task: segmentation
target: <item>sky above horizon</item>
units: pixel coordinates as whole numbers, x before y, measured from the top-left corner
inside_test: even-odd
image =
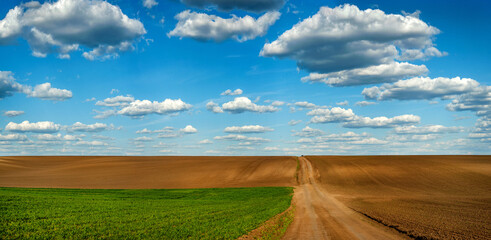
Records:
[[[488,23],[491,4],[486,1],[359,1],[221,0],[84,0],[30,1],[4,0],[0,5],[0,155],[290,155],[469,154],[491,154],[491,89],[490,85],[491,27]]]

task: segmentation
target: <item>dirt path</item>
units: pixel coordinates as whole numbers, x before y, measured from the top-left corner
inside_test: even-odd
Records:
[[[283,239],[404,239],[404,237],[390,231],[355,212],[342,204],[320,186],[316,181],[318,174],[307,159],[303,157],[299,157],[300,164],[299,177],[299,186],[295,189],[294,198],[296,206],[295,218],[286,233]]]

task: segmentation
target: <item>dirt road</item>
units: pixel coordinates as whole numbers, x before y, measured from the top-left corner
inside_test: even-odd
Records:
[[[283,239],[404,239],[404,237],[397,234],[376,223],[369,220],[345,206],[337,200],[320,186],[316,181],[319,173],[313,168],[311,163],[305,157],[299,157],[300,167],[298,178],[299,182],[299,186],[295,189],[294,200],[296,207],[295,217],[293,222],[287,231]]]

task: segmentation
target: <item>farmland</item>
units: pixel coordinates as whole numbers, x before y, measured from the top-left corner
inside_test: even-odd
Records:
[[[308,156],[307,158],[318,173],[316,180],[322,188],[334,196],[348,207],[391,228],[413,237],[443,239],[487,239],[491,234],[491,158],[487,156]]]
[[[136,239],[235,239],[258,227],[261,223],[286,210],[290,206],[292,187],[259,187],[255,188],[188,189],[172,189],[162,190],[142,189],[138,190],[68,189],[0,188],[1,215],[0,222],[0,232],[4,239],[39,239],[69,238],[84,239],[106,238],[113,239],[131,238]]]

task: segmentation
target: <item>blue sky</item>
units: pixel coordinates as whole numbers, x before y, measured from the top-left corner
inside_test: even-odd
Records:
[[[253,1],[187,0],[102,1],[96,0],[68,0],[37,2],[5,0],[0,5],[0,155],[271,155],[338,154],[344,155],[381,154],[490,154],[491,128],[490,48],[489,3],[482,1],[461,2],[454,1],[309,1],[257,0]]]

